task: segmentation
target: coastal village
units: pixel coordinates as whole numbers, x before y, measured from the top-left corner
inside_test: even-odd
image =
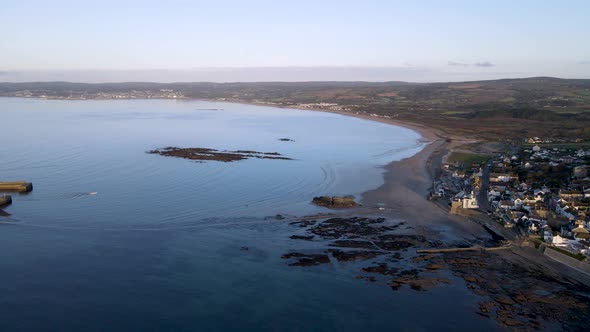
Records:
[[[65,91],[58,94],[54,92],[43,92],[27,90],[17,91],[13,93],[9,94],[9,96],[21,98],[51,99],[64,100],[86,100],[125,99],[182,99],[186,98],[182,92],[171,89],[159,89],[155,90],[134,90],[110,92],[102,91],[94,92],[86,91],[82,92],[76,91]]]
[[[488,156],[458,152],[452,152],[445,162],[440,176],[434,183],[431,198],[450,207],[450,213],[468,215],[481,212],[488,215],[496,223],[511,231],[516,237],[542,249],[553,258],[565,258],[560,261],[571,261],[569,265],[578,268],[588,268],[590,264],[581,265],[576,262],[588,263],[590,255],[590,147],[580,140],[573,142],[557,142],[553,140],[533,137],[513,146],[512,153],[504,153]]]

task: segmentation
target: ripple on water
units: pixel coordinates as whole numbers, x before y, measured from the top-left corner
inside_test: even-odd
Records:
[[[293,110],[275,110],[253,106],[229,104],[201,107],[202,102],[137,101],[43,102],[10,99],[10,107],[1,107],[8,135],[18,137],[18,124],[26,121],[40,130],[13,145],[0,147],[3,158],[0,167],[2,177],[33,181],[36,190],[28,196],[17,196],[9,212],[22,223],[75,227],[138,229],[158,229],[201,226],[214,217],[236,219],[244,216],[261,219],[268,215],[291,213],[301,215],[322,210],[309,204],[311,198],[320,194],[355,194],[361,190],[340,185],[342,181],[361,186],[381,182],[381,172],[370,170],[374,165],[388,162],[416,148],[417,134],[404,129],[346,117]],[[279,152],[296,159],[291,161],[248,160],[234,163],[195,162],[146,154],[147,149],[169,146],[204,147],[233,150],[244,149]],[[195,113],[194,108],[223,108],[224,112]],[[277,141],[281,137],[296,137],[296,141],[289,144]],[[359,172],[357,164],[366,168]],[[335,189],[347,191],[335,193]]]

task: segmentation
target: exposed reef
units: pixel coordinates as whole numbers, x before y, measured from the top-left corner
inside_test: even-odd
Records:
[[[290,253],[282,256],[281,258],[285,259],[289,259],[296,258],[295,262],[288,264],[291,266],[311,266],[329,263],[330,261],[328,256],[323,254],[312,254],[294,253]]]
[[[260,159],[287,160],[291,160],[293,159],[282,156],[279,152],[262,152],[247,150],[226,151],[228,150],[221,151],[208,148],[189,148],[168,147],[164,148],[147,151],[148,154],[157,154],[163,156],[182,158],[191,160],[206,161],[212,161],[231,162],[253,158]]]
[[[396,291],[405,287],[420,292],[453,283],[464,284],[475,296],[479,297],[478,303],[473,309],[477,314],[494,320],[500,325],[516,331],[528,331],[559,327],[564,330],[579,331],[590,318],[590,301],[586,294],[590,293],[590,287],[546,270],[528,261],[523,262],[520,256],[508,250],[490,252],[478,251],[464,251],[421,254],[416,251],[433,248],[462,245],[472,246],[474,244],[461,242],[445,243],[424,233],[416,234],[403,222],[392,222],[382,218],[352,217],[334,217],[326,219],[302,219],[289,223],[298,228],[297,235],[291,235],[291,239],[315,242],[319,247],[311,251],[306,247],[304,254],[294,248],[281,257],[291,266],[306,267],[328,265],[352,269],[358,271],[355,278],[382,285]]]
[[[318,206],[320,206],[335,209],[350,208],[355,207],[358,205],[355,201],[353,196],[321,196],[312,198],[312,203]]]

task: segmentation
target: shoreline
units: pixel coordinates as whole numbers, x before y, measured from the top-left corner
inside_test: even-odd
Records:
[[[449,211],[427,199],[428,194],[432,186],[436,173],[440,171],[447,157],[453,149],[463,144],[479,142],[480,141],[460,136],[444,134],[439,130],[422,124],[347,111],[299,108],[295,105],[286,106],[236,100],[223,100],[188,98],[182,98],[183,101],[200,101],[249,105],[290,109],[302,111],[331,113],[400,127],[412,130],[421,136],[417,141],[424,144],[423,148],[417,153],[409,157],[392,161],[382,166],[382,182],[379,187],[367,190],[360,194],[361,207],[346,212],[338,211],[340,215],[348,214],[378,215],[394,219],[406,219],[422,227],[435,229],[444,228],[456,230],[454,239],[470,240],[489,236],[488,232],[478,223],[466,217],[449,214]]]
[[[453,241],[472,241],[490,236],[489,232],[479,223],[468,217],[450,214],[449,211],[427,199],[437,172],[440,172],[447,158],[454,149],[464,144],[483,142],[480,140],[472,139],[462,136],[443,135],[439,130],[420,124],[406,122],[399,120],[349,112],[315,109],[303,109],[295,107],[278,107],[307,111],[331,113],[397,126],[413,130],[422,136],[419,141],[426,144],[419,152],[410,157],[399,160],[395,160],[383,166],[383,183],[377,188],[371,189],[361,193],[361,201],[362,207],[353,211],[345,212],[341,211],[336,213],[342,215],[352,215],[356,213],[368,216],[380,216],[392,219],[401,219],[409,221],[420,229],[419,233],[429,236],[438,236],[442,239]],[[520,261],[521,265],[531,265],[542,266],[556,273],[560,270],[558,265],[564,265],[535,252],[528,252],[517,242],[517,248],[497,252],[502,258],[509,259],[526,256],[524,261]],[[560,272],[569,278],[587,283],[590,279],[589,275],[575,270]],[[250,105],[276,107],[272,105],[252,103],[246,103]]]
[[[378,204],[384,203],[388,205],[395,205],[397,200],[403,196],[406,202],[411,206],[421,205],[416,201],[421,201],[428,204],[430,209],[443,210],[426,199],[434,175],[437,170],[434,164],[439,165],[447,154],[458,142],[467,141],[464,137],[448,137],[441,134],[439,130],[421,124],[408,122],[391,118],[386,118],[345,111],[318,109],[306,109],[293,106],[286,106],[236,100],[222,100],[191,98],[182,98],[183,101],[199,101],[248,105],[279,108],[292,109],[302,111],[329,113],[396,126],[412,130],[420,135],[418,142],[426,144],[419,152],[412,156],[399,160],[395,160],[381,166],[384,170],[382,183],[378,188],[370,189],[361,193],[361,203],[365,206],[374,207]],[[88,101],[84,99],[63,100],[59,99],[36,98],[30,99],[69,101]],[[407,196],[411,191],[418,195]],[[411,197],[411,202],[407,201]],[[370,209],[362,208],[366,211]]]
[[[361,193],[360,198],[361,207],[347,211],[338,211],[334,213],[341,215],[350,215],[359,214],[369,216],[380,216],[395,220],[407,220],[419,227],[427,234],[437,233],[451,241],[471,241],[484,237],[490,237],[489,233],[479,224],[463,216],[451,215],[448,211],[428,200],[427,197],[436,174],[442,167],[448,156],[453,149],[463,144],[479,142],[462,136],[443,135],[440,130],[421,124],[407,122],[395,119],[343,111],[316,109],[304,109],[293,106],[285,106],[228,100],[223,101],[209,100],[202,100],[210,102],[220,102],[290,109],[305,111],[329,113],[406,128],[417,132],[421,138],[417,140],[425,145],[419,152],[409,157],[392,161],[380,167],[384,170],[382,182],[379,187],[367,190]]]
[[[267,107],[290,109],[302,111],[319,112],[336,114],[371,121],[397,126],[413,130],[421,135],[421,140],[433,141],[444,137],[439,134],[439,130],[417,123],[408,122],[391,118],[386,118],[345,111],[328,110],[316,108],[300,108],[295,105],[289,106],[269,104],[236,100],[226,100],[202,99],[191,99],[200,101],[239,104]]]

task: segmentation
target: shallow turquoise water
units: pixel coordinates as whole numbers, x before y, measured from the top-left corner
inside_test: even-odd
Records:
[[[421,147],[418,133],[402,128],[331,114],[223,103],[159,100],[83,101],[52,101],[0,98],[3,142],[0,146],[0,180],[30,180],[36,189],[28,195],[14,195],[14,204],[5,210],[11,216],[0,216],[0,330],[81,331],[207,331],[215,330],[288,331],[432,330],[439,329],[467,330],[495,326],[471,312],[476,301],[459,282],[422,295],[410,290],[391,292],[385,284],[367,284],[354,278],[359,266],[335,264],[311,268],[291,268],[279,256],[291,249],[312,249],[314,244],[288,239],[294,230],[287,223],[264,218],[278,214],[299,216],[326,210],[309,205],[311,197],[321,194],[356,194],[378,186],[382,182],[380,165],[415,154]],[[204,147],[232,150],[242,149],[281,153],[294,161],[249,160],[233,163],[197,162],[146,154],[147,150],[165,146]],[[284,136],[296,142],[280,142]]]

